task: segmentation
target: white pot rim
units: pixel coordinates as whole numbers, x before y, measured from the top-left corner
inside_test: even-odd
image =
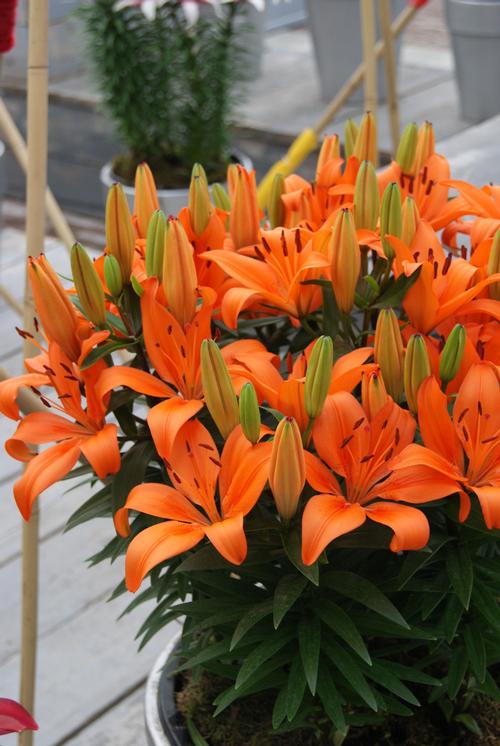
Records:
[[[160,681],[165,665],[175,649],[181,637],[181,630],[179,629],[172,637],[162,652],[156,660],[147,679],[145,691],[144,710],[146,727],[151,746],[172,746],[165,733],[159,716],[158,699],[158,693]]]

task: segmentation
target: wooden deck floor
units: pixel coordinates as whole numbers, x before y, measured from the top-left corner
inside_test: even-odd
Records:
[[[142,746],[145,742],[142,714],[143,687],[145,678],[170,633],[161,635],[137,655],[134,636],[144,616],[144,610],[116,621],[127,601],[125,597],[108,604],[106,600],[123,575],[123,564],[118,560],[114,566],[104,564],[89,570],[85,562],[112,534],[112,526],[106,521],[90,523],[64,535],[63,529],[69,514],[88,496],[80,490],[65,493],[70,483],[65,483],[47,491],[41,499],[39,654],[36,717],[41,727],[35,741],[38,746],[53,746],[67,744],[82,746]],[[0,596],[3,604],[0,616],[0,696],[17,698],[19,685],[20,556],[21,522],[12,497],[12,486],[20,472],[19,465],[4,452],[3,441],[14,431],[15,423],[0,417]],[[23,295],[25,236],[15,224],[22,222],[22,208],[9,202],[4,209],[4,226],[0,234],[0,280],[20,301]],[[13,374],[21,372],[21,341],[15,332],[16,314],[0,300],[0,326],[2,333],[0,364]],[[60,272],[68,269],[68,258],[65,250],[55,239],[47,239],[45,250]],[[102,234],[101,225],[80,220],[75,228],[78,236],[88,244]],[[4,745],[15,744],[15,736],[1,738]]]

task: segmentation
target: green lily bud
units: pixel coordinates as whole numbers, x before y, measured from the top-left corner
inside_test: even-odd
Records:
[[[490,251],[487,268],[488,276],[499,273],[500,271],[500,229],[495,234]],[[500,300],[500,282],[496,282],[489,285],[489,293],[491,299]]]
[[[382,199],[380,213],[380,231],[384,253],[389,260],[392,260],[394,256],[394,250],[385,236],[391,235],[401,239],[402,227],[402,219],[401,196],[400,190],[398,184],[394,182],[386,186]]]
[[[192,228],[196,235],[201,235],[207,227],[209,219],[213,209],[210,200],[207,177],[203,167],[197,163],[193,166],[189,191],[188,209]]]
[[[120,184],[115,183],[110,187],[106,203],[105,222],[106,243],[109,253],[115,257],[120,267],[124,284],[129,282],[132,266],[135,244],[134,230],[126,196]]]
[[[257,396],[253,384],[248,382],[243,385],[240,393],[239,402],[240,423],[242,428],[243,433],[247,439],[254,445],[258,442],[260,434],[261,422],[260,411]]]
[[[219,348],[214,340],[204,339],[201,345],[201,372],[202,386],[206,405],[223,438],[226,439],[240,422],[238,403],[227,367]]]
[[[231,203],[227,192],[222,185],[218,183],[214,183],[211,188],[211,192],[213,201],[216,207],[222,210],[229,212],[231,209]]]
[[[131,284],[132,288],[137,296],[140,298],[144,294],[144,290],[137,278],[133,275],[131,277]]]
[[[375,169],[373,165],[370,161],[363,161],[359,169],[356,180],[354,199],[354,209],[353,211],[355,223],[357,229],[375,230],[377,226],[380,210],[380,202],[377,178]]]
[[[414,173],[418,174],[425,164],[427,160],[435,151],[435,136],[433,126],[430,122],[426,121],[419,127],[417,142],[415,160],[413,167]]]
[[[160,210],[156,210],[151,217],[147,231],[145,257],[146,274],[149,277],[155,276],[161,279],[162,277],[165,246],[166,228],[166,219],[164,213]]]
[[[393,309],[382,309],[379,314],[376,325],[374,347],[374,355],[376,363],[378,363],[387,392],[397,402],[402,401],[403,390],[404,351],[399,322]]]
[[[404,372],[404,384],[407,402],[411,412],[416,413],[418,409],[418,391],[422,383],[427,377],[431,375],[431,368],[426,345],[424,337],[419,334],[414,334],[409,339],[405,355]]]
[[[347,160],[353,155],[355,144],[357,138],[358,132],[358,127],[356,123],[353,119],[349,119],[345,124],[344,131],[344,148],[345,160]]]
[[[103,286],[92,261],[85,250],[79,243],[75,243],[72,247],[70,257],[72,274],[75,286],[83,311],[93,324],[97,326],[104,326],[106,319],[105,296]]]
[[[400,167],[403,173],[407,174],[411,174],[415,159],[417,145],[418,131],[418,126],[414,123],[410,123],[405,128],[401,136],[397,151],[395,160]]]
[[[376,165],[378,159],[377,136],[377,125],[376,118],[373,112],[367,111],[363,116],[355,142],[353,154],[360,162],[367,160]]]
[[[277,173],[274,178],[271,187],[268,204],[268,215],[271,226],[272,229],[283,225],[285,212],[284,204],[281,198],[285,191],[285,176],[281,173]]]
[[[466,341],[466,333],[465,328],[460,324],[456,324],[450,333],[441,353],[439,372],[440,378],[443,383],[447,384],[454,379],[458,372],[461,364],[465,349]]]
[[[332,374],[333,358],[333,342],[330,336],[320,336],[316,342],[312,350],[307,369],[305,380],[304,398],[306,411],[309,417],[314,419],[321,413],[329,388]]]
[[[412,197],[408,196],[404,201],[402,207],[402,221],[401,240],[409,247],[415,235],[420,217],[419,211],[416,202]]]
[[[104,263],[104,274],[107,287],[113,298],[117,298],[121,295],[123,288],[122,276],[119,263],[114,256],[110,254],[111,255],[106,256]]]

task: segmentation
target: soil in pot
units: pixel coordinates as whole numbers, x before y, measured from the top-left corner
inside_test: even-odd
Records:
[[[308,729],[273,736],[271,722],[274,700],[266,692],[235,702],[216,718],[212,717],[213,707],[212,702],[227,686],[227,682],[217,677],[204,673],[196,680],[188,674],[178,678],[176,701],[181,715],[192,720],[211,746],[331,746],[331,742],[326,735],[321,736]],[[366,728],[352,728],[343,746],[496,746],[500,741],[500,704],[479,696],[470,707],[469,712],[475,719],[482,731],[482,736],[474,735],[458,724],[448,725],[437,707],[424,708],[412,718],[389,718],[383,726]],[[318,733],[322,728],[318,722]]]
[[[133,186],[137,167],[143,160],[147,162],[153,173],[157,187],[161,189],[173,189],[186,188],[190,181],[192,169],[179,159],[174,157],[140,157],[133,154],[120,154],[113,159],[112,164],[113,173],[127,186]],[[203,163],[209,183],[222,182],[226,181],[226,174],[227,166],[231,159],[218,164]]]

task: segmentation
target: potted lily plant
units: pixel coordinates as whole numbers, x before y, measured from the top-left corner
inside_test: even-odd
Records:
[[[91,65],[105,108],[126,148],[100,171],[105,195],[113,181],[121,181],[132,205],[135,173],[138,163],[149,162],[159,188],[158,197],[166,214],[176,214],[186,203],[191,168],[195,162],[204,161],[210,182],[217,182],[224,178],[228,162],[237,161],[251,168],[250,159],[231,148],[231,125],[235,103],[241,95],[244,83],[257,72],[262,46],[263,0],[206,3],[181,0],[95,0],[80,9]]]
[[[124,580],[114,594],[135,593],[131,606],[156,601],[139,632],[142,646],[158,633],[165,636],[165,652],[152,670],[145,697],[148,740],[155,746],[296,746],[484,743],[498,735],[500,636],[500,398],[498,341],[500,308],[500,226],[497,188],[450,181],[448,162],[435,151],[432,125],[408,125],[393,163],[378,174],[374,117],[366,114],[344,163],[337,136],[326,137],[320,152],[314,185],[298,176],[276,177],[265,217],[258,210],[254,176],[238,165],[229,166],[226,208],[212,204],[203,168],[196,166],[187,207],[170,219],[155,208],[153,176],[141,165],[133,217],[121,186],[113,184],[108,199],[105,252],[94,263],[78,243],[71,254],[74,287],[65,288],[45,257],[30,260],[28,269],[40,326],[39,355],[26,360],[26,374],[0,384],[0,411],[18,424],[5,447],[27,465],[13,492],[20,512],[28,520],[34,502],[46,487],[70,473],[97,488],[69,519],[69,528],[96,519],[109,521],[109,540],[93,561],[124,559]],[[37,393],[48,411],[20,416],[15,396],[22,385]],[[175,619],[183,624],[179,635],[171,637]],[[470,249],[462,248],[461,233],[470,236]]]

